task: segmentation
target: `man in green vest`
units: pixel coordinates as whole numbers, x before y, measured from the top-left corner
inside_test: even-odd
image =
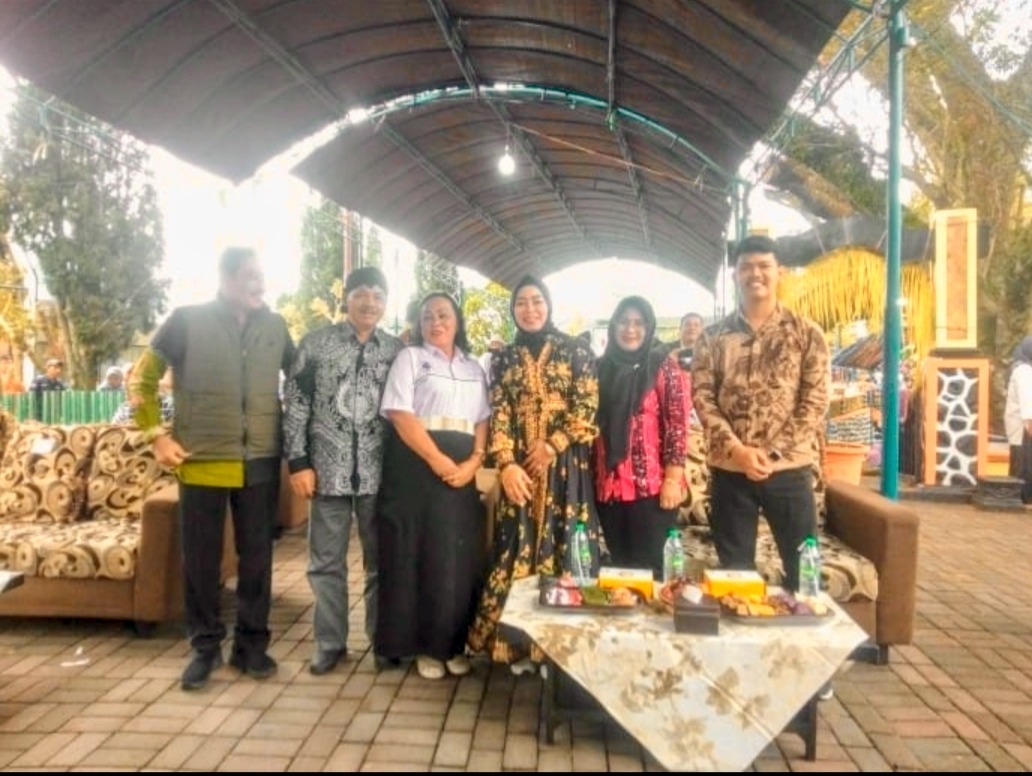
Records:
[[[194,653],[180,680],[183,690],[201,689],[222,662],[221,642],[227,635],[219,613],[220,570],[226,509],[231,509],[238,554],[237,619],[230,665],[255,678],[268,678],[278,667],[268,653],[272,550],[281,461],[279,376],[293,360],[294,347],[283,318],[263,304],[264,277],[254,251],[244,248],[228,248],[219,262],[220,282],[217,298],[209,303],[177,308],[160,328],[133,372],[130,396],[136,406],[135,421],[153,443],[156,459],[178,474],[186,624]],[[175,415],[171,432],[161,424],[158,385],[168,366],[174,372]]]

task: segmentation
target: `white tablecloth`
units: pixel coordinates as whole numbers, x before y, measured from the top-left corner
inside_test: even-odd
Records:
[[[866,633],[825,596],[836,615],[815,626],[749,626],[722,619],[719,636],[697,636],[674,633],[672,616],[649,611],[628,615],[591,615],[562,613],[539,607],[536,576],[514,583],[500,621],[527,633],[558,666],[587,691],[668,770],[741,770],[749,766],[764,748],[831,677],[856,646],[866,640]]]

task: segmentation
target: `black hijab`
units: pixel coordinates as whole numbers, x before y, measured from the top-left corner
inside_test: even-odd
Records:
[[[522,346],[528,348],[535,359],[539,356],[547,340],[548,335],[555,335],[559,333],[552,322],[552,303],[549,290],[543,282],[531,275],[525,275],[514,288],[510,300],[510,312],[517,328],[517,332],[514,342],[515,346]],[[533,332],[528,332],[519,327],[515,314],[515,303],[518,294],[524,287],[532,286],[538,289],[545,300],[548,307],[548,315],[544,325],[540,330]]]
[[[599,382],[599,400],[598,421],[601,434],[605,442],[607,471],[611,471],[627,456],[628,450],[631,418],[639,410],[643,397],[652,386],[663,359],[662,353],[652,351],[656,322],[654,311],[648,301],[638,296],[629,296],[620,301],[613,313],[609,323],[607,346],[598,366]],[[647,326],[640,345],[636,351],[624,351],[617,342],[617,322],[629,307],[640,312]]]
[[[1021,340],[1014,350],[1011,368],[1012,375],[1015,368],[1021,364],[1026,364],[1032,366],[1032,334]]]

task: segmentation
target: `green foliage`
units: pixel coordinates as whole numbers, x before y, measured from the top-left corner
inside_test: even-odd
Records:
[[[365,247],[363,257],[363,266],[383,267],[383,253],[382,244],[379,231],[376,226],[371,224],[365,234]]]
[[[145,147],[133,139],[31,87],[22,86],[9,123],[10,132],[3,142],[0,175],[6,190],[0,220],[9,224],[15,241],[38,258],[47,288],[57,302],[59,326],[66,349],[66,375],[76,386],[93,388],[102,362],[116,357],[129,346],[136,331],[151,331],[166,305],[167,281],[156,277],[164,256],[162,222],[156,193],[145,167],[149,156]]]
[[[303,217],[301,232],[301,268],[298,288],[295,293],[282,295],[277,301],[276,308],[285,318],[296,342],[309,331],[322,327],[335,320],[341,300],[343,281],[343,265],[344,235],[340,208],[330,200],[323,199],[316,205],[307,208]]]
[[[509,308],[510,292],[496,282],[489,282],[486,287],[466,289],[463,300],[463,310],[468,338],[472,352],[478,354],[485,352],[491,340],[497,338],[507,343],[511,342],[515,332]]]
[[[878,156],[867,148],[855,128],[846,126],[829,127],[820,125],[809,118],[802,116],[796,119],[795,131],[784,150],[786,155],[834,186],[840,205],[852,213],[883,215],[886,210],[886,182],[884,176],[876,177],[872,172],[880,166]],[[904,206],[905,225],[918,228],[928,223]],[[841,213],[827,212],[831,206],[824,202],[824,207],[816,206],[817,215],[830,218]],[[794,190],[791,184],[786,180],[783,185]],[[811,204],[816,204],[810,196]]]
[[[461,287],[456,266],[450,262],[426,251],[420,250],[417,254],[416,265],[417,299],[421,300],[424,296],[432,291],[443,291],[451,295],[458,301],[461,291]]]
[[[1005,359],[1016,341],[1032,328],[1028,290],[1032,277],[1032,252],[1028,245],[1028,200],[1032,179],[1032,34],[1028,29],[1009,29],[1005,7],[1012,18],[1021,14],[1017,6],[982,0],[911,0],[906,8],[917,45],[907,50],[904,72],[904,133],[913,155],[902,175],[918,192],[906,221],[926,226],[934,210],[973,207],[991,232],[989,255],[980,258],[979,287],[980,347],[987,356]],[[800,133],[780,161],[771,184],[792,191],[809,204],[828,205],[837,217],[855,212],[884,213],[884,200],[864,178],[862,167],[884,168],[885,158],[866,147],[854,130],[834,118],[834,128],[813,128],[810,122],[797,121]],[[861,68],[862,79],[887,101],[887,56],[884,45]],[[848,17],[841,31],[844,40],[865,16],[857,12]],[[829,57],[839,43],[834,40],[823,56]],[[1032,9],[1028,0],[1019,0],[1022,7]]]

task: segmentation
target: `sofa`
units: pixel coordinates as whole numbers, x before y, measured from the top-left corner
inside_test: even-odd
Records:
[[[0,596],[0,616],[62,617],[116,619],[133,622],[139,633],[148,635],[156,624],[181,618],[183,601],[177,509],[178,490],[174,476],[158,464],[140,432],[133,427],[111,424],[52,426],[29,422],[16,426],[8,415],[0,420],[0,570],[22,571],[26,580],[20,588]],[[236,559],[228,520],[222,575],[224,580],[234,573]]]
[[[822,558],[822,588],[869,634],[870,642],[859,650],[856,657],[880,664],[887,663],[890,646],[911,644],[914,629],[919,519],[913,510],[864,487],[837,480],[820,483],[818,495],[819,541]],[[717,567],[717,555],[708,525],[698,525],[698,508],[684,531],[686,559],[697,567]],[[784,578],[783,566],[770,529],[761,518],[757,544],[756,567],[769,585],[781,585]]]

